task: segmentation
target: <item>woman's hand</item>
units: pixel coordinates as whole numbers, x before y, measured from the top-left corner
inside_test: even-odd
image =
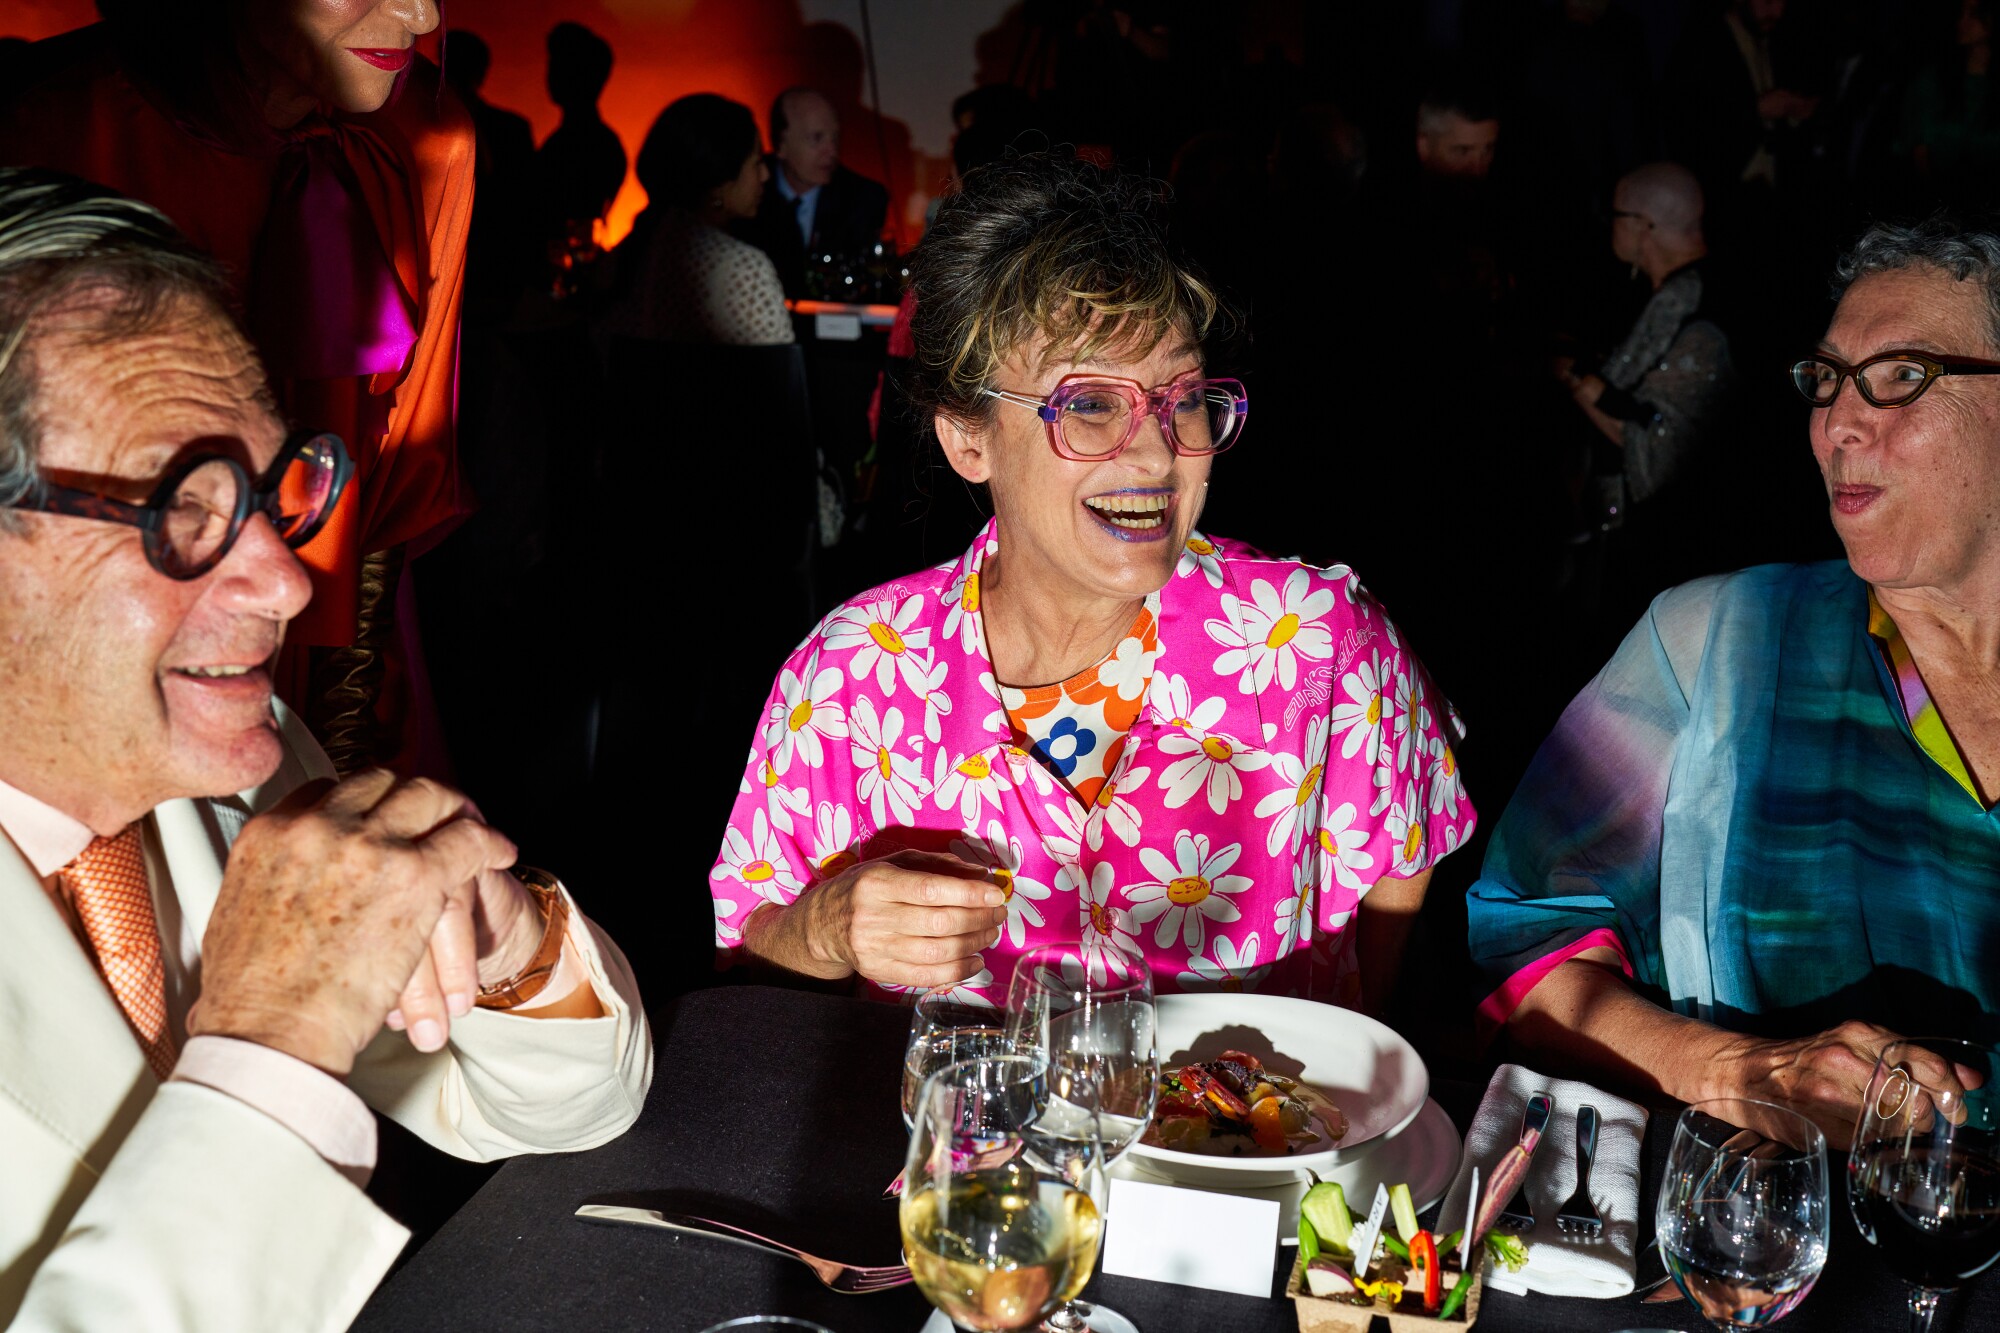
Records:
[[[857,974],[877,984],[926,987],[955,983],[976,975],[983,968],[980,952],[996,943],[1007,916],[1005,894],[984,868],[945,854],[908,850],[856,865],[811,888],[789,907],[764,906],[746,923],[745,943],[753,954],[786,969],[829,981]]]
[[[1772,1102],[1795,1111],[1817,1124],[1833,1147],[1844,1151],[1851,1147],[1861,1116],[1865,1092],[1879,1055],[1901,1036],[1874,1023],[1851,1020],[1826,1031],[1799,1038],[1776,1040],[1740,1038],[1722,1053],[1715,1096],[1740,1096]],[[1957,1072],[1945,1061],[1919,1048],[1907,1048],[1907,1064],[1919,1083],[1932,1087],[1959,1086]]]

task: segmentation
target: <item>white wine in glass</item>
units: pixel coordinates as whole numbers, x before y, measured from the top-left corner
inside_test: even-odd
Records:
[[[1046,1101],[1046,1065],[1034,1055],[1010,1055],[957,1063],[931,1074],[919,1095],[899,1217],[906,1259],[919,1290],[959,1329],[974,1333],[1007,1333],[1035,1327],[1082,1285],[1094,1268],[1102,1223],[1095,1197],[1102,1193],[1103,1154],[1094,1134],[1063,1139],[1057,1152],[1034,1129]]]

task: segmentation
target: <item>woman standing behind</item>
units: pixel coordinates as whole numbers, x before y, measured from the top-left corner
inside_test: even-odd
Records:
[[[768,173],[754,116],[746,106],[717,95],[701,92],[671,102],[651,127],[638,156],[637,174],[650,202],[620,253],[619,283],[626,289],[609,322],[614,333],[668,341],[744,345],[788,344],[795,341],[778,276],[767,255],[721,230],[730,220],[754,218]]]
[[[1913,77],[1904,99],[1900,139],[1918,174],[1945,200],[1967,207],[1989,205],[1995,197],[1988,177],[2000,163],[2000,99],[1994,96],[1991,72],[1995,0],[1963,0],[1954,32],[1953,48]]]

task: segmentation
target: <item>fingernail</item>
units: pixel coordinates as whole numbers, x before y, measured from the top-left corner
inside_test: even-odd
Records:
[[[448,1010],[452,1017],[461,1017],[468,1013],[473,1006],[473,1000],[468,992],[458,991],[450,994],[447,998]]]
[[[1003,905],[1006,900],[1004,893],[996,887],[988,889],[984,900],[986,905],[995,907]]]
[[[386,1026],[393,1030],[402,1031],[406,1026],[404,1018],[399,1008],[389,1012],[385,1019]]]
[[[422,1019],[415,1024],[410,1033],[413,1045],[420,1051],[427,1053],[435,1052],[443,1046],[445,1038],[444,1029],[433,1019]]]

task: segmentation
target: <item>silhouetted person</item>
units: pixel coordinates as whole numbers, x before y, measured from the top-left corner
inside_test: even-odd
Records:
[[[562,22],[551,29],[547,38],[547,87],[550,97],[562,109],[562,121],[536,154],[537,176],[544,216],[550,221],[552,236],[587,234],[590,225],[606,214],[625,177],[628,156],[616,134],[602,120],[596,105],[609,78],[613,60],[611,48],[603,39],[578,23]]]
[[[1667,150],[1694,170],[1714,203],[1745,186],[1784,185],[1785,161],[1798,140],[1797,130],[1815,114],[1820,99],[1809,88],[1814,80],[1805,65],[1794,25],[1786,25],[1787,0],[1733,0],[1721,16],[1688,23],[1664,88]]]
[[[534,269],[538,240],[527,220],[536,152],[531,126],[525,117],[489,104],[480,94],[491,63],[491,50],[483,39],[469,30],[455,29],[446,35],[445,77],[472,116],[477,140],[475,175],[476,201],[468,248],[466,317],[473,320],[503,318]]]
[[[882,235],[889,199],[885,187],[839,164],[841,125],[831,101],[814,89],[793,87],[778,95],[769,114],[772,145],[769,176],[757,216],[734,230],[770,255],[789,298],[806,295],[804,282],[808,255],[854,256],[868,251]]]

